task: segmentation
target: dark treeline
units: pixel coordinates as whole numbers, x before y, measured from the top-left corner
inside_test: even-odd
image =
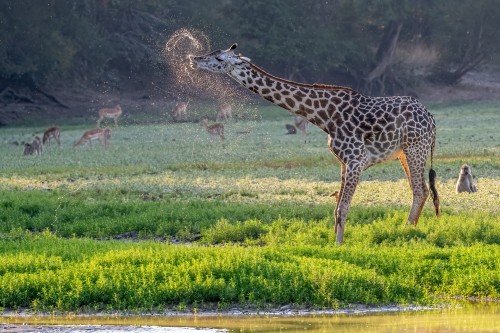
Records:
[[[131,87],[131,82],[139,83],[145,80],[168,80],[169,71],[162,54],[162,49],[171,34],[179,28],[196,29],[203,32],[210,38],[213,48],[224,48],[235,42],[239,42],[241,52],[269,71],[292,80],[350,85],[370,94],[411,93],[412,86],[426,79],[443,84],[455,84],[466,73],[484,64],[497,61],[500,54],[500,7],[497,0],[332,0],[328,1],[278,0],[230,0],[218,1],[196,0],[179,1],[173,0],[1,0],[0,12],[0,95],[18,85],[39,89],[63,82],[88,86],[104,82],[119,89]]]

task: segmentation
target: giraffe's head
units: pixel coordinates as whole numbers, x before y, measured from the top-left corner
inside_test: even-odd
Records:
[[[233,44],[229,49],[225,50],[218,50],[203,56],[197,56],[189,55],[190,63],[191,67],[195,69],[199,68],[211,71],[217,73],[226,73],[230,72],[233,68],[241,64],[245,61],[250,61],[250,59],[234,53],[233,51],[237,46],[237,44]]]

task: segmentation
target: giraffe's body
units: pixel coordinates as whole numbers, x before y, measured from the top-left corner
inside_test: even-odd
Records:
[[[395,159],[399,159],[408,178],[413,192],[413,203],[408,220],[412,224],[416,224],[429,193],[425,180],[425,168],[427,157],[431,155],[430,185],[437,215],[439,211],[439,199],[434,185],[435,173],[432,169],[432,156],[434,149],[436,132],[434,119],[422,104],[412,97],[373,97],[365,96],[351,88],[328,85],[298,83],[273,76],[251,63],[249,59],[235,54],[235,44],[229,50],[217,51],[205,56],[190,57],[192,66],[220,73],[226,73],[245,87],[271,102],[305,118],[329,135],[328,145],[330,150],[340,162],[342,174],[341,187],[335,214],[337,238],[337,243],[342,243],[347,212],[362,171],[375,164]]]

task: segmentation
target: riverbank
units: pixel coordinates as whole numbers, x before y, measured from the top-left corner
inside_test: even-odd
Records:
[[[279,308],[273,310],[249,312],[245,309],[234,308],[224,311],[205,313],[177,313],[170,315],[163,313],[135,315],[111,313],[77,315],[73,314],[55,315],[46,313],[33,317],[28,311],[21,317],[12,316],[0,317],[0,332],[19,333],[37,332],[50,333],[70,332],[75,333],[120,333],[125,332],[152,333],[225,332],[229,331],[248,332],[301,332],[305,330],[312,333],[340,330],[346,333],[356,333],[363,332],[376,333],[387,332],[390,328],[397,332],[404,331],[433,332],[439,331],[454,332],[493,332],[495,327],[499,327],[500,303],[485,303],[463,302],[452,306],[428,308],[411,306],[381,307],[351,307],[347,309],[303,310]]]
[[[0,333],[25,333],[36,332],[49,333],[76,332],[95,333],[104,332],[108,333],[131,332],[140,333],[144,332],[153,333],[176,332],[180,333],[187,332],[225,332],[226,330],[199,327],[195,322],[213,318],[233,318],[253,320],[262,317],[290,317],[321,316],[360,315],[437,310],[444,307],[438,306],[433,307],[415,306],[370,306],[358,304],[340,309],[318,309],[300,308],[289,305],[276,308],[263,309],[235,307],[225,310],[209,310],[169,311],[157,313],[114,312],[84,313],[34,312],[30,310],[11,311],[5,311],[0,314]],[[196,327],[184,327],[140,326],[129,325],[130,322],[154,322],[161,318],[167,318],[166,322],[171,324],[182,318],[186,324]],[[73,322],[73,325],[68,325],[67,322]],[[99,325],[91,324],[99,321]],[[122,325],[116,325],[118,321]]]

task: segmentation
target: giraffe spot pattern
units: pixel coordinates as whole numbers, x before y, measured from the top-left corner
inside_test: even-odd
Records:
[[[355,91],[344,89],[334,89],[321,85],[314,85],[310,86],[281,81],[273,77],[266,76],[253,70],[240,72],[246,76],[241,80],[251,90],[282,107],[307,118],[311,122],[329,134],[332,139],[330,149],[336,156],[348,160],[354,156],[362,156],[364,151],[369,152],[370,158],[377,162],[392,154],[396,149],[401,149],[403,140],[407,140],[406,146],[420,144],[422,136],[427,137],[429,132],[435,133],[434,121],[426,109],[415,99],[411,97],[371,97],[363,95]]]
[[[291,98],[286,98],[285,100],[286,104],[290,106],[290,108],[294,108],[295,106],[295,101]]]
[[[335,213],[337,225],[344,229],[345,219],[350,201],[363,170],[372,165],[390,159],[399,158],[409,179],[413,191],[414,201],[408,220],[414,225],[417,221],[423,204],[427,198],[428,192],[424,179],[425,164],[428,154],[434,150],[436,132],[434,119],[427,109],[414,98],[405,96],[387,97],[372,97],[363,95],[349,88],[316,84],[312,85],[296,83],[274,77],[249,62],[243,62],[228,74],[252,91],[297,115],[301,115],[327,133],[329,150],[342,162],[343,168],[341,195]],[[242,71],[245,75],[239,75]]]

